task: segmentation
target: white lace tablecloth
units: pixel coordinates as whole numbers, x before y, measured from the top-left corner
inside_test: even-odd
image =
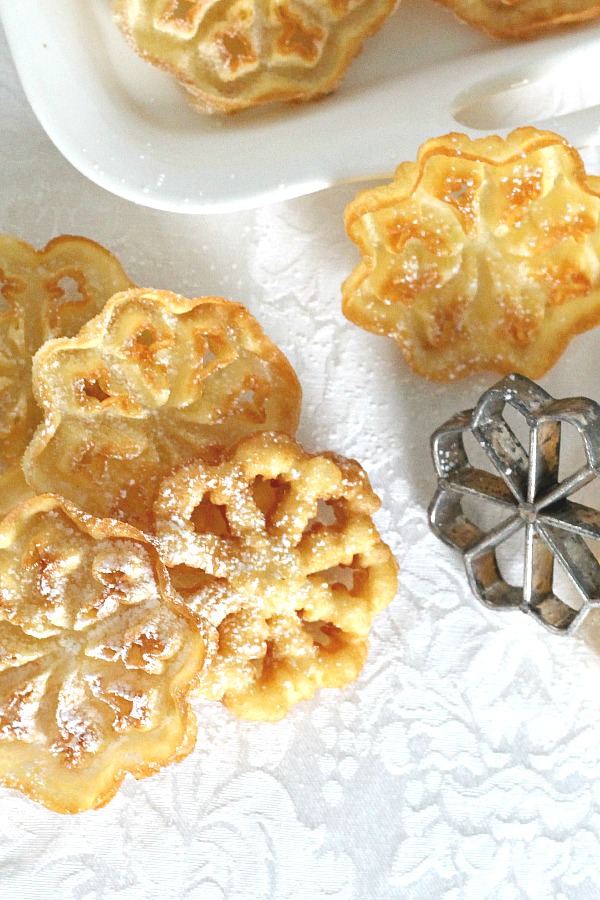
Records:
[[[342,225],[343,209],[357,188],[342,188],[256,211],[205,218],[153,212],[120,200],[89,183],[60,156],[31,114],[0,34],[0,228],[40,246],[59,233],[84,234],[114,250],[135,282],[193,295],[216,294],[244,302],[295,365],[305,392],[300,439],[310,450],[333,449],[362,461],[384,503],[376,522],[402,566],[399,596],[376,621],[368,663],[357,683],[343,692],[327,691],[293,709],[286,720],[276,725],[240,723],[219,705],[199,705],[200,735],[197,748],[184,762],[142,782],[127,780],[113,801],[102,810],[69,817],[53,814],[11,790],[0,790],[0,897],[124,900],[263,900],[373,900],[381,898],[590,899],[600,896],[600,628],[587,627],[576,639],[553,638],[521,614],[489,614],[469,596],[460,560],[428,532],[425,510],[435,485],[428,447],[430,431],[455,411],[470,406],[495,377],[480,377],[449,385],[432,385],[411,374],[392,343],[365,333],[343,319],[340,310],[340,284],[357,260]],[[582,393],[600,399],[599,332],[579,337],[542,384],[559,396]]]

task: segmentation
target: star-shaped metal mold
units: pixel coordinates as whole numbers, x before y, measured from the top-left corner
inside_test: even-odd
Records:
[[[535,383],[520,375],[510,375],[484,394],[475,408],[459,413],[435,431],[430,441],[439,485],[428,512],[431,529],[445,543],[462,552],[471,588],[483,604],[492,609],[515,608],[530,614],[555,633],[573,633],[590,609],[600,606],[600,565],[584,538],[600,541],[600,512],[568,498],[600,475],[600,404],[585,398],[555,399]],[[495,550],[519,531],[524,530],[524,574],[522,587],[513,586],[502,578]],[[559,482],[559,463],[562,422],[578,430],[585,450],[586,464]],[[486,532],[468,518],[462,506],[466,496],[482,498],[507,512],[498,526]],[[581,598],[581,607],[576,610],[553,593],[555,561],[564,569]],[[478,440],[497,474],[474,467],[469,461],[463,437],[470,432]],[[529,430],[529,446],[525,449],[503,416],[507,404],[523,416]]]

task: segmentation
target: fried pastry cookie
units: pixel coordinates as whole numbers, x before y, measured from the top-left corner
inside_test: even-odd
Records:
[[[452,134],[427,141],[419,150],[417,161],[400,164],[391,184],[361,192],[345,211],[347,235],[358,245],[363,259],[342,287],[344,315],[363,328],[395,338],[410,366],[419,374],[435,380],[450,380],[487,368],[502,373],[518,372],[537,379],[556,362],[573,336],[600,323],[600,178],[586,175],[580,155],[562,138],[549,132],[524,127],[511,133],[506,140],[496,136],[472,141],[464,135]]]
[[[600,16],[600,2],[596,0],[439,0],[442,4],[450,9],[463,21],[495,36],[503,38],[522,38],[535,35],[542,30],[584,21]]]
[[[390,603],[396,591],[397,565],[388,546],[381,540],[371,518],[380,505],[360,464],[331,453],[309,455],[291,437],[264,433],[246,438],[217,465],[195,461],[177,471],[162,484],[155,510],[157,542],[175,587],[191,608],[218,629],[217,650],[209,657],[199,686],[202,697],[220,700],[235,714],[245,719],[276,720],[285,716],[292,704],[312,696],[319,687],[342,687],[357,678],[368,652],[368,634],[374,615]]]
[[[0,785],[18,789],[56,812],[76,812],[104,805],[116,792],[127,771],[140,779],[189,754],[194,744],[197,723],[186,699],[204,663],[205,646],[202,630],[183,605],[174,599],[165,570],[155,550],[140,533],[124,524],[92,519],[55,496],[41,495],[14,509],[0,524]]]
[[[31,391],[31,359],[40,346],[50,338],[74,335],[85,322],[99,312],[112,294],[130,287],[131,283],[117,259],[105,248],[82,237],[61,236],[53,240],[42,250],[37,250],[28,244],[8,235],[0,235],[0,470],[17,465],[41,417]]]
[[[148,529],[158,484],[173,468],[197,456],[211,458],[246,434],[274,428],[295,433],[302,395],[293,369],[246,309],[239,304],[212,297],[189,299],[163,291],[135,289],[113,296],[99,316],[87,324],[76,337],[46,343],[34,360],[34,387],[36,398],[44,411],[44,419],[27,450],[23,466],[27,480],[39,492],[50,491],[63,495],[88,513],[121,519]]]
[[[35,496],[35,491],[28,485],[26,481],[20,465],[14,465],[0,475],[0,518],[4,516],[19,504],[25,500]]]
[[[112,0],[115,19],[132,45],[142,57],[171,74],[188,90],[195,105],[204,111],[231,111],[267,102],[286,100],[304,100],[325,94],[333,90],[367,37],[377,30],[396,5],[397,0]]]

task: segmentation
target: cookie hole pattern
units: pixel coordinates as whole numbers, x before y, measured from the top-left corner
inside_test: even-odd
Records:
[[[18,280],[9,276],[0,268],[0,314],[13,310],[12,298],[19,294],[24,292],[25,288],[24,284]]]
[[[99,380],[91,378],[85,378],[75,384],[81,399],[86,404],[93,403],[102,404],[111,397],[102,387]]]
[[[0,741],[4,740],[9,741],[15,740],[28,741],[33,739],[36,728],[34,715],[39,706],[47,681],[46,677],[36,678],[32,677],[28,684],[20,687],[11,686],[9,682],[15,682],[9,675],[6,695],[0,699]],[[28,669],[27,665],[21,667],[24,675]]]
[[[355,588],[355,579],[356,573],[352,566],[339,564],[324,571],[321,576],[325,582],[331,586],[340,586],[345,587],[351,594]]]
[[[342,647],[344,643],[342,630],[331,623],[317,620],[313,622],[304,622],[303,627],[320,650],[327,653],[337,653]]]
[[[115,714],[111,724],[113,729],[119,734],[130,730],[143,730],[151,725],[150,710],[146,699],[143,694],[124,687],[107,689],[101,683],[99,679],[90,679],[89,684],[91,690],[95,697],[110,708]]]
[[[243,74],[246,68],[256,63],[257,58],[251,40],[242,31],[230,29],[219,34],[215,41],[221,62],[232,75]]]
[[[253,389],[249,388],[245,388],[238,394],[237,401],[238,406],[242,408],[251,406],[254,402],[256,397],[256,393]]]
[[[280,53],[285,56],[296,56],[308,63],[314,63],[319,57],[326,34],[322,28],[316,25],[311,25],[303,21],[300,15],[296,14],[287,6],[282,4],[277,7],[276,12],[281,31],[277,43],[277,47]]]
[[[338,520],[338,512],[336,503],[319,498],[317,505],[317,510],[316,515],[309,520],[305,529],[305,533],[311,531],[320,526],[330,527],[336,524]]]
[[[124,663],[127,668],[144,669],[148,667],[152,660],[160,658],[166,652],[166,645],[164,640],[151,630],[146,630],[139,634],[136,639],[131,642],[123,658]]]
[[[112,570],[98,573],[97,578],[112,594],[122,594],[124,597],[131,588],[135,580],[127,573],[118,569]]]
[[[76,278],[70,275],[63,275],[56,283],[58,295],[55,299],[61,303],[76,303],[84,301],[86,299],[81,289],[81,285]]]
[[[157,335],[152,329],[148,328],[144,328],[139,334],[136,339],[136,342],[140,345],[147,347],[151,347],[157,340]]]
[[[61,567],[58,557],[49,550],[34,542],[27,547],[21,558],[23,571],[31,572],[32,581],[36,591],[36,602],[45,608],[55,605],[60,602],[62,585],[61,580]]]
[[[197,0],[169,0],[154,21],[158,31],[164,30],[188,39],[193,37],[195,33],[206,4]]]
[[[462,182],[453,189],[449,191],[449,197],[453,200],[457,200],[461,198],[466,192],[468,187],[467,182]]]
[[[226,507],[222,505],[218,505],[213,503],[208,496],[205,496],[199,504],[194,509],[190,517],[190,521],[197,534],[212,534],[218,537],[231,534],[226,516]]]
[[[290,489],[289,483],[282,478],[267,479],[259,475],[255,479],[252,485],[252,493],[253,499],[257,506],[264,516],[266,526],[268,531],[271,529],[274,516],[280,504],[289,493]]]
[[[52,743],[49,748],[51,754],[59,759],[66,770],[71,771],[82,768],[87,762],[89,757],[99,751],[103,743],[101,730],[94,725],[84,722],[82,718],[71,714],[71,709],[58,707],[56,718],[60,738]]]
[[[210,338],[206,341],[207,347],[204,353],[201,362],[201,366],[208,367],[212,363],[217,360],[218,356],[215,348],[217,346],[216,342],[211,342]]]

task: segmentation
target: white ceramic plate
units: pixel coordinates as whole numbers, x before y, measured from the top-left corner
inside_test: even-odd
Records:
[[[321,102],[253,110],[227,117],[203,117],[192,111],[181,88],[135,56],[111,21],[109,0],[0,0],[0,15],[25,92],[39,120],[56,146],[75,167],[102,187],[138,203],[164,210],[195,213],[248,208],[314,191],[335,183],[391,173],[400,160],[413,157],[420,143],[431,136],[459,128],[472,134],[491,129],[501,133],[518,125],[541,121],[581,147],[600,142],[600,29],[596,23],[529,43],[507,44],[493,40],[458,22],[445,10],[425,0],[404,0],[379,33],[370,39],[339,90]]]

